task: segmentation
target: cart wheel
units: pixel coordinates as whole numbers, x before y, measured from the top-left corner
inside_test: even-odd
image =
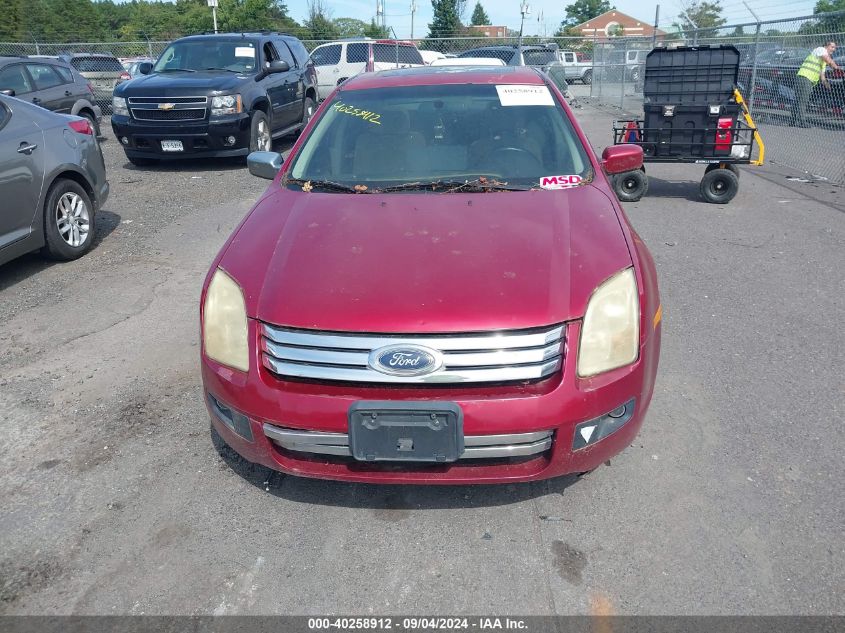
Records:
[[[717,168],[705,174],[700,183],[700,191],[702,196],[707,202],[717,204],[724,204],[733,199],[738,191],[739,183],[737,175],[730,169]]]
[[[639,169],[638,170],[621,173],[614,176],[612,183],[614,191],[621,202],[634,202],[638,201],[644,196],[648,189],[648,179],[643,170]]]
[[[736,164],[728,163],[724,166],[731,171],[739,178],[740,176],[740,171]],[[709,173],[714,170],[720,168],[720,164],[709,164],[705,170],[705,174]]]

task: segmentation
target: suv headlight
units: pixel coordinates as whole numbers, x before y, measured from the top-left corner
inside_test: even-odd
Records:
[[[240,94],[233,94],[235,95],[214,96],[211,100],[211,116],[217,116],[231,114],[236,114],[242,112],[242,100]]]
[[[242,290],[234,280],[219,268],[214,274],[207,290],[203,313],[203,342],[206,355],[217,362],[242,371],[248,371],[249,365],[247,316]]]
[[[615,275],[600,285],[594,292],[588,304],[581,332],[577,363],[577,373],[579,377],[590,377],[631,363],[637,360],[639,345],[640,315],[637,284],[633,268],[628,268]]]
[[[113,97],[112,102],[112,106],[113,114],[121,115],[125,116],[129,116],[129,111],[127,105],[126,99],[121,97]]]

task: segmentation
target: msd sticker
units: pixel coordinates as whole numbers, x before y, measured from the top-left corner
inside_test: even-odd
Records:
[[[545,85],[496,85],[496,89],[502,106],[554,106],[554,102],[551,94]]]
[[[545,176],[540,179],[540,187],[543,189],[553,190],[569,188],[579,185],[582,181],[582,177],[578,175],[561,175],[557,176]]]

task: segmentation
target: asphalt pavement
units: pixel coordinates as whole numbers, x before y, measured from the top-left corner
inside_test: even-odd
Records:
[[[650,195],[625,209],[658,263],[664,311],[663,350],[655,394],[643,431],[625,452],[587,476],[522,485],[470,487],[412,487],[347,484],[286,477],[245,463],[213,440],[202,398],[198,358],[198,298],[206,268],[223,242],[267,184],[229,160],[132,168],[109,130],[103,145],[113,192],[98,220],[97,246],[80,261],[56,265],[34,255],[0,266],[0,613],[11,614],[771,614],[844,614],[845,574],[843,469],[845,240],[845,195],[835,186],[788,180],[797,175],[775,167],[743,168],[739,195],[725,207],[700,202],[697,189],[701,165],[649,166]],[[597,149],[610,142],[612,113],[586,106],[576,112]]]

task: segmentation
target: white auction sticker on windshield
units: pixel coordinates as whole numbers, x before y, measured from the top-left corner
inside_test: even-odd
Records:
[[[540,179],[540,187],[543,189],[553,190],[570,188],[579,185],[582,181],[582,177],[578,175],[560,175],[556,176],[545,176]]]
[[[502,106],[554,106],[554,101],[552,96],[548,89],[545,85],[496,85],[496,89]]]
[[[244,57],[255,58],[255,49],[251,47],[245,47],[239,46],[235,48],[235,57]]]

